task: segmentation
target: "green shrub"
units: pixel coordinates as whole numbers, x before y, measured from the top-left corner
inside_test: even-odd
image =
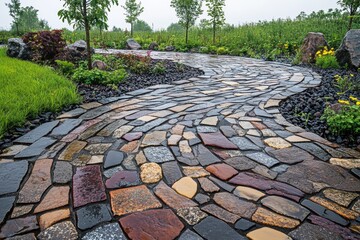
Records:
[[[225,55],[229,53],[229,50],[225,47],[219,47],[218,49],[217,47],[216,54],[221,55]]]
[[[67,61],[55,60],[55,61],[60,72],[62,74],[65,76],[71,76],[73,73],[75,69],[75,65],[72,63]]]
[[[316,63],[315,63],[317,67],[319,67],[323,69],[327,69],[331,68],[336,69],[340,68],[339,64],[335,56],[331,56],[329,55],[327,56],[323,56],[316,58]]]
[[[336,75],[334,76],[335,80],[335,84],[334,84],[339,90],[338,94],[341,95],[347,92],[348,91],[352,90],[354,86],[352,79],[353,75],[348,76],[344,76]]]
[[[342,135],[348,134],[350,135],[354,135],[360,134],[360,105],[344,105],[341,111],[337,113],[335,111],[328,107],[325,111],[323,117],[322,115],[322,119],[326,120],[327,123],[331,132],[335,134]]]
[[[317,51],[315,58],[315,62],[316,66],[325,69],[333,68],[335,69],[340,68],[340,66],[335,56],[335,52],[333,48],[332,47],[329,51],[327,47],[324,47],[324,49]]]
[[[126,69],[120,69],[113,71],[104,71],[97,69],[88,70],[84,68],[80,67],[76,69],[74,73],[72,78],[75,82],[87,84],[89,85],[94,84],[106,85],[111,84],[118,84],[120,83],[126,78],[127,74],[125,70]]]
[[[151,72],[155,74],[160,74],[160,75],[165,73],[166,69],[166,68],[163,62],[161,62],[163,61],[156,63],[154,67],[152,68]]]

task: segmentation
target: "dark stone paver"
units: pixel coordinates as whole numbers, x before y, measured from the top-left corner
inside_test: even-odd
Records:
[[[83,207],[76,211],[77,221],[77,225],[79,229],[83,230],[91,228],[96,225],[103,222],[107,222],[111,220],[112,219],[108,204],[94,204],[96,205],[91,205]]]
[[[198,224],[194,226],[195,231],[204,238],[210,240],[216,240],[220,239],[227,240],[235,240],[233,239],[245,240],[246,238],[237,233],[237,232],[226,224],[226,223],[211,216],[208,217]]]
[[[22,161],[18,162],[2,163],[0,166],[0,195],[16,192],[19,188],[20,184],[28,170],[28,162],[26,161]]]
[[[5,198],[0,198],[0,207],[1,205],[0,212],[0,224],[2,223],[6,215],[11,209],[15,200],[15,197],[3,197]]]
[[[35,142],[49,133],[52,129],[58,125],[59,121],[52,121],[54,122],[45,123],[21,137],[15,140],[16,141],[14,142],[21,143],[31,144]]]
[[[142,184],[141,183],[141,181],[137,172],[138,171],[120,171],[116,173],[113,176],[107,180],[106,181],[105,186],[106,184],[106,188],[113,189],[138,185]]]
[[[121,163],[124,159],[124,154],[122,152],[114,151],[109,151],[106,156],[105,159],[104,163],[104,167],[105,169],[118,165],[122,164]]]
[[[15,235],[17,235],[30,232],[39,228],[36,216],[28,216],[30,217],[23,218],[19,218],[6,221],[4,225],[1,227],[0,238],[4,238],[11,237]]]
[[[84,240],[125,240],[127,239],[123,232],[118,223],[112,223],[104,225],[98,227],[91,231],[86,233],[81,239]]]
[[[71,181],[73,172],[72,171],[72,166],[70,163],[62,161],[57,161],[55,165],[55,168],[53,174],[53,181],[56,183],[64,184],[69,182]]]

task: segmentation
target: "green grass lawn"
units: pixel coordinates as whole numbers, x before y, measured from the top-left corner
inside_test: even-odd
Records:
[[[70,81],[59,75],[49,68],[45,67],[29,62],[7,57],[6,54],[6,49],[2,48],[0,51],[0,140],[4,133],[13,127],[22,126],[27,119],[37,116],[40,112],[51,111],[55,112],[60,110],[65,106],[79,102],[80,98],[77,93],[76,86]]]

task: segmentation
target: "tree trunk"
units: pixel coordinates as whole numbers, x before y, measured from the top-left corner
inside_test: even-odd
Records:
[[[92,68],[92,54],[90,46],[90,27],[87,16],[86,0],[83,0],[84,14],[84,21],[86,36],[87,54],[88,65],[88,69],[91,70]]]
[[[186,24],[186,45],[188,45],[188,34],[189,28],[188,24]]]
[[[17,35],[18,37],[20,35],[19,30],[19,28],[18,23],[15,23]]]
[[[213,26],[213,43],[215,46],[216,38],[216,25],[214,21]]]
[[[353,19],[354,15],[350,15],[350,17],[348,27],[348,31],[352,29],[352,27]]]
[[[131,37],[133,37],[133,22],[131,22]]]

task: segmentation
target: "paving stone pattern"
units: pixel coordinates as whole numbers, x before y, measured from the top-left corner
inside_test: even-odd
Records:
[[[171,85],[156,85],[121,96],[83,105],[77,109],[60,116],[58,120],[42,125],[16,140],[12,146],[0,155],[0,238],[19,239],[250,239],[256,240],[287,239],[359,239],[360,227],[360,195],[359,164],[360,152],[343,148],[289,123],[280,114],[278,108],[280,101],[305,89],[318,86],[321,81],[320,76],[306,69],[283,64],[237,57],[153,52],[152,57],[159,59],[173,59],[203,70],[205,75],[175,82]],[[132,52],[144,55],[144,51]]]

